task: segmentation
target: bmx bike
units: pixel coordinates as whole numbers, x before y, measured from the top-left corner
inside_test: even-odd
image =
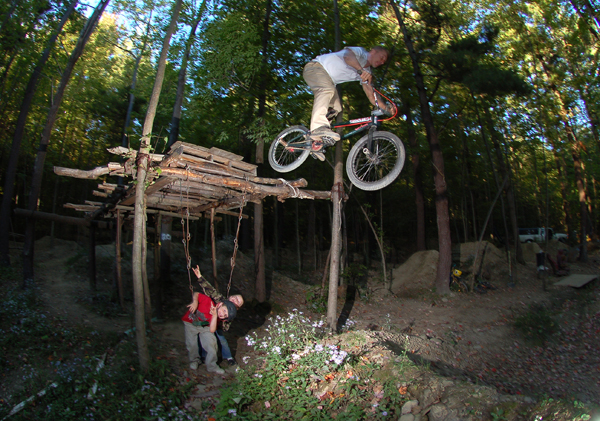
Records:
[[[405,151],[404,146],[400,139],[392,133],[378,130],[381,122],[393,119],[397,114],[397,108],[393,102],[373,88],[377,108],[369,116],[331,125],[332,130],[342,127],[351,127],[358,126],[352,131],[342,136],[341,141],[364,132],[368,132],[356,142],[351,149],[346,160],[346,172],[353,185],[362,190],[370,191],[382,189],[392,183],[399,175],[404,165],[405,159]],[[307,128],[301,125],[296,125],[288,128],[279,133],[270,147],[268,155],[269,163],[274,170],[282,173],[289,172],[297,168],[305,162],[309,155],[314,154],[310,132]],[[378,94],[390,103],[393,112],[391,116],[379,108]],[[324,152],[326,148],[335,145],[335,140],[323,136],[323,148],[318,152]]]

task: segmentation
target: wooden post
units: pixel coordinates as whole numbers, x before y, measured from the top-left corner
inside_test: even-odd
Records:
[[[155,219],[155,235],[154,258],[154,281],[155,299],[156,315],[158,319],[163,319],[162,306],[162,285],[160,273],[160,264],[161,242],[161,236],[162,216],[159,212]]]
[[[148,282],[147,269],[147,223],[146,202],[146,198],[144,195],[144,207],[142,231],[141,270],[143,287],[144,295],[144,309],[147,326],[148,329],[152,330],[152,315],[150,291]]]
[[[266,301],[265,263],[264,256],[263,231],[263,202],[262,201],[254,204],[254,243],[255,257],[254,259],[256,275],[255,284],[255,297],[258,302],[262,303]]]
[[[210,223],[211,240],[212,260],[212,264],[214,284],[215,287],[218,291],[217,268],[216,244],[215,237],[214,223],[215,209],[211,208]]]
[[[92,220],[90,225],[89,252],[89,263],[88,270],[90,287],[91,291],[96,291],[96,270],[95,247],[95,226]]]
[[[122,277],[121,252],[121,240],[122,220],[121,211],[117,208],[117,220],[116,233],[115,248],[116,270],[116,278],[119,300],[120,305],[122,311],[125,311],[125,307],[123,287]]]

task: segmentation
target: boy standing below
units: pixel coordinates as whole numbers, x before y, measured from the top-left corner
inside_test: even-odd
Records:
[[[218,320],[231,322],[235,317],[237,311],[235,305],[231,302],[226,300],[215,305],[212,299],[205,295],[195,292],[193,294],[193,302],[188,305],[188,310],[182,318],[184,324],[186,345],[191,370],[197,369],[200,356],[198,342],[198,335],[206,352],[206,357],[205,361],[208,372],[223,374],[224,370],[217,365],[217,340],[214,334],[217,329]]]
[[[199,288],[201,293],[211,298],[214,302],[219,303],[225,301],[226,298],[222,295],[202,276],[198,265],[192,269],[198,280],[198,285],[195,289]],[[224,331],[228,331],[230,327],[230,323],[228,321],[225,321],[218,323],[217,328],[216,335],[221,347],[222,356],[224,360],[226,360],[229,366],[234,366],[236,362],[232,354],[227,341],[224,335]],[[237,311],[245,303],[241,294],[236,294],[228,297],[227,299],[235,305]]]

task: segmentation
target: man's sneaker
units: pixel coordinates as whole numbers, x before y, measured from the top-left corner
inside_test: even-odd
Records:
[[[198,367],[198,362],[196,361],[192,361],[194,362],[191,362],[189,366],[191,370],[196,370]]]
[[[325,161],[325,154],[322,152],[319,151],[315,152],[311,152],[311,155],[315,158],[321,161]]]
[[[226,360],[229,366],[235,366],[237,364],[234,358],[230,358]]]
[[[340,135],[329,128],[330,127],[324,126],[322,126],[318,128],[311,132],[310,138],[314,141],[319,140],[325,137],[329,138],[336,142],[340,140]]]
[[[211,369],[207,369],[208,372],[219,374],[224,374],[225,372],[222,368],[218,367],[217,368],[210,370]]]
[[[311,144],[311,150],[314,152],[320,151],[323,147],[324,142],[323,141],[319,139],[320,140],[314,140]]]

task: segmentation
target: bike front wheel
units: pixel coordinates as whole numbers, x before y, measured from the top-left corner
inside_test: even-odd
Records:
[[[296,148],[292,146],[294,142],[302,142],[309,131],[306,127],[297,124],[286,129],[279,134],[271,145],[269,150],[268,159],[271,166],[275,171],[283,173],[292,171],[300,166],[308,157],[310,152],[308,149],[300,147]]]
[[[371,151],[368,147],[368,135],[361,138],[351,149],[346,162],[346,171],[351,182],[358,188],[362,190],[370,191],[382,189],[392,183],[399,175],[404,165],[405,159],[405,152],[404,145],[396,135],[388,132],[379,131],[372,134],[372,140]]]

